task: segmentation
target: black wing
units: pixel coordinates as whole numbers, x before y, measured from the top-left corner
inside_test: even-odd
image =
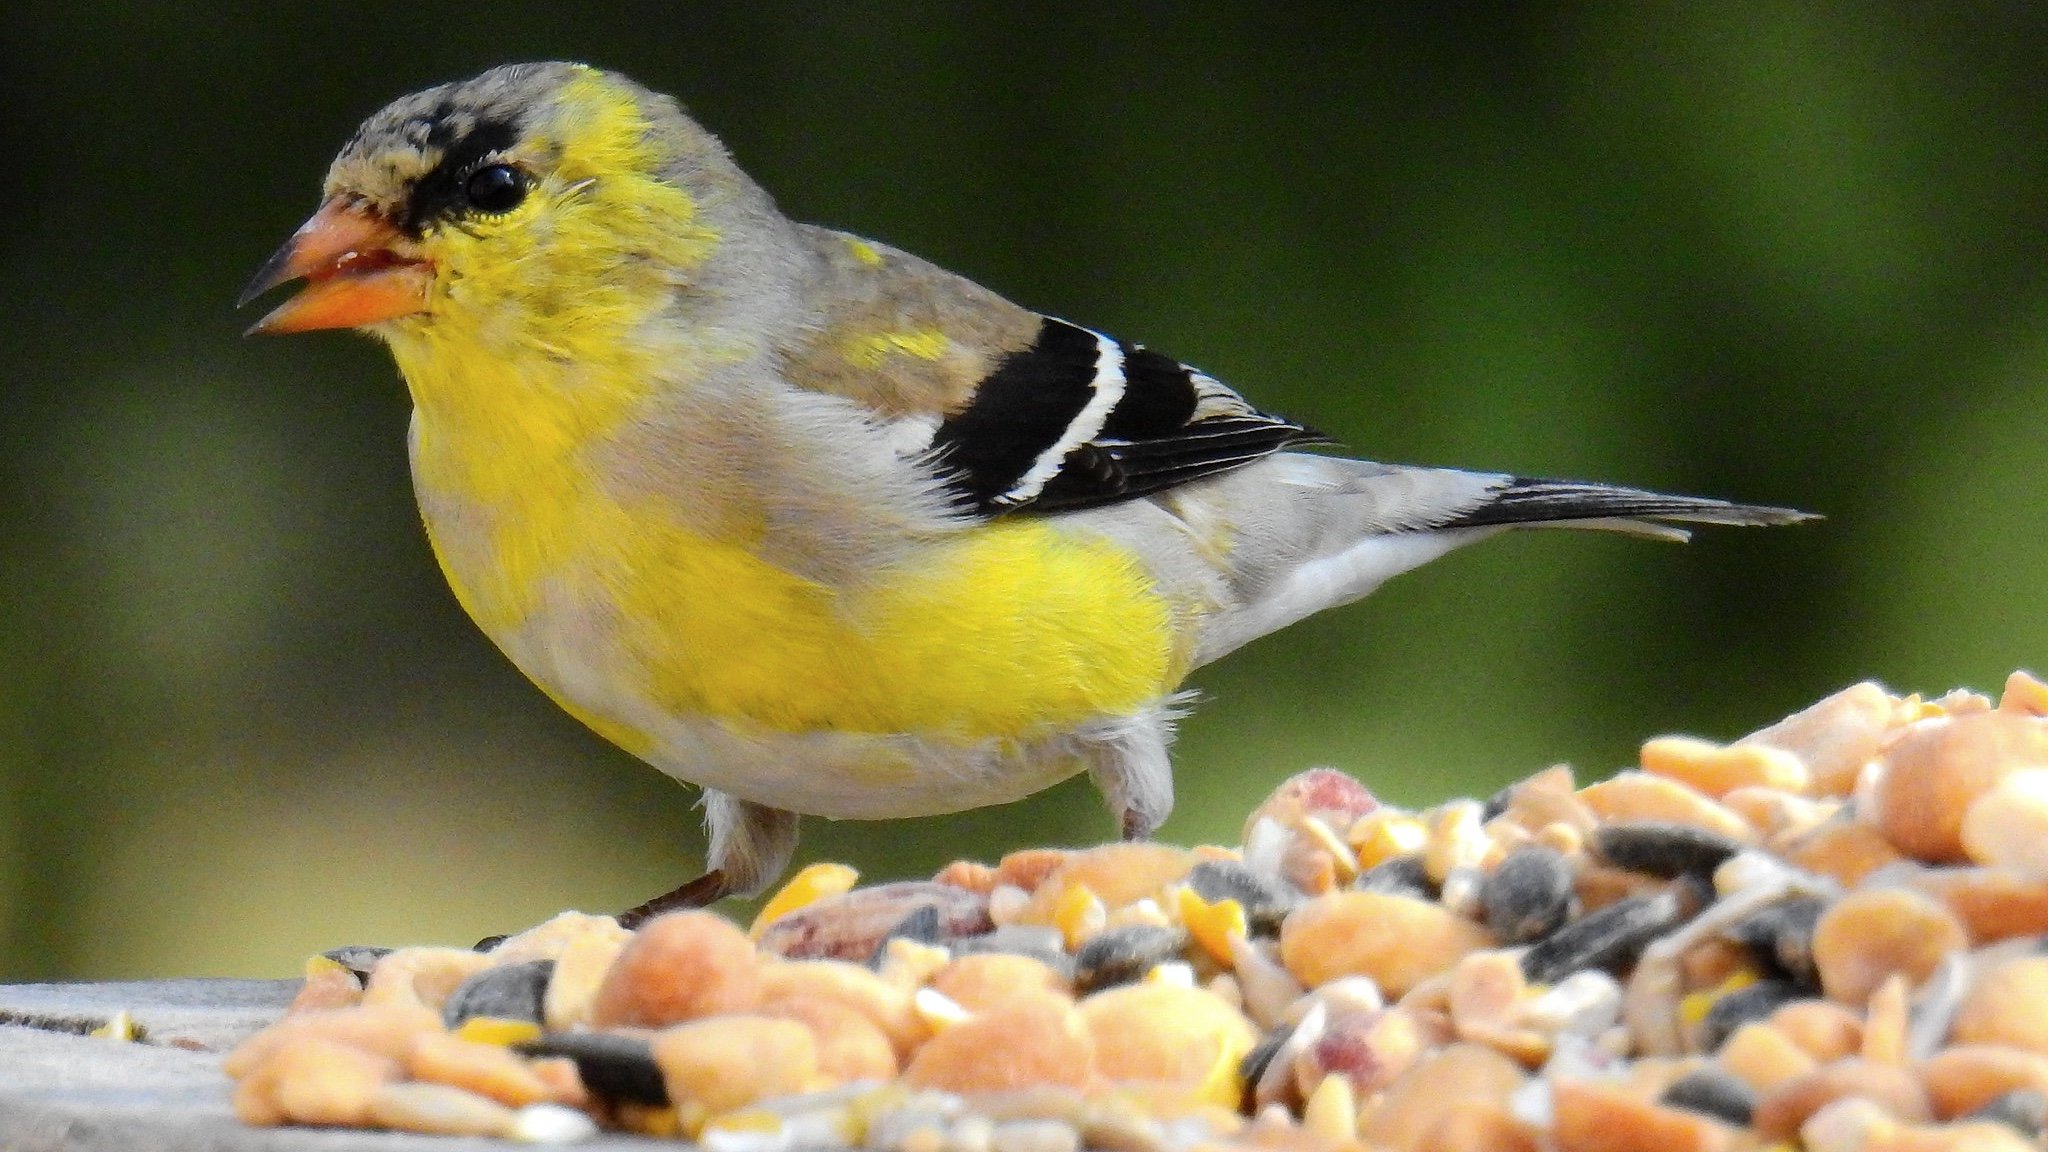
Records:
[[[1126,344],[1060,320],[1045,317],[1031,347],[1007,355],[978,388],[972,403],[940,424],[930,443],[935,458],[964,505],[981,515],[1082,508],[1131,499],[1255,461],[1289,445],[1324,439],[1305,426],[1256,410],[1225,385],[1183,363],[1138,345]]]

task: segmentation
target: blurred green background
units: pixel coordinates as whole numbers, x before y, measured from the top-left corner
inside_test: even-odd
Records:
[[[231,299],[254,268],[313,207],[325,163],[362,117],[399,94],[515,58],[583,58],[679,95],[793,214],[876,236],[979,278],[1023,302],[1175,353],[1377,458],[1620,481],[1816,508],[1830,519],[1798,530],[1708,532],[1686,549],[1590,534],[1533,534],[1482,546],[1249,649],[1196,678],[1208,701],[1183,727],[1174,838],[1234,840],[1240,816],[1277,780],[1311,763],[1338,764],[1407,804],[1485,791],[1556,760],[1605,773],[1664,730],[1730,738],[1865,676],[1905,689],[1996,688],[2012,667],[2046,663],[2048,403],[2048,9],[2020,4],[1368,5],[1054,5],[12,2],[0,14],[0,365],[0,978],[291,972],[308,952],[348,942],[464,942],[572,907],[618,909],[693,873],[703,849],[691,792],[596,740],[529,687],[458,612],[423,544],[405,470],[406,394],[381,348],[346,335],[245,341]],[[872,877],[925,874],[951,856],[1109,837],[1112,824],[1084,785],[1003,810],[882,825],[808,824],[801,859],[846,858]]]

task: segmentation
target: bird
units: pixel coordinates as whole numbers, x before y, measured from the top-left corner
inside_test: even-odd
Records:
[[[529,680],[599,735],[702,792],[709,843],[703,874],[627,913],[627,920],[765,889],[790,863],[801,815],[863,821],[934,815],[1011,802],[1086,771],[1128,839],[1150,837],[1173,807],[1170,745],[1189,673],[1306,616],[1363,598],[1387,580],[1464,545],[1520,527],[1569,526],[1683,540],[1682,523],[1758,526],[1806,520],[1806,512],[1603,484],[1367,461],[1333,454],[1311,426],[1259,409],[1223,382],[1160,351],[1036,311],[883,242],[791,220],[677,102],[616,73],[573,62],[509,64],[398,99],[364,121],[327,169],[318,209],[255,274],[241,305],[293,280],[304,285],[249,329],[256,334],[355,328],[387,346],[411,394],[408,462],[436,561],[463,610]]]

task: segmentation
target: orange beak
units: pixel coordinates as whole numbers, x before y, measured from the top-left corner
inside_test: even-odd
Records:
[[[400,239],[396,230],[379,216],[342,200],[329,200],[265,263],[239,298],[238,307],[285,282],[302,279],[309,283],[297,294],[253,325],[248,333],[291,333],[322,329],[358,327],[425,311],[434,269],[430,263],[401,256],[394,250]]]

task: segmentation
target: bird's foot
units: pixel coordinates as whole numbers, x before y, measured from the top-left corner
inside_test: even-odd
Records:
[[[621,926],[635,930],[649,919],[667,912],[705,907],[730,894],[731,890],[723,869],[712,869],[700,876],[668,892],[618,914],[617,919]]]
[[[1140,841],[1149,840],[1156,827],[1156,823],[1137,811],[1127,810],[1120,815],[1121,834],[1124,841]]]
[[[1090,774],[1118,822],[1124,841],[1148,840],[1164,822],[1173,809],[1173,782],[1166,741],[1171,729],[1163,711],[1143,713],[1098,735],[1085,753]]]
[[[731,889],[722,870],[714,869],[663,894],[616,915],[617,923],[630,930],[635,930],[651,918],[667,912],[705,907],[730,894]],[[508,938],[504,933],[482,938],[472,948],[478,952],[491,952]]]

